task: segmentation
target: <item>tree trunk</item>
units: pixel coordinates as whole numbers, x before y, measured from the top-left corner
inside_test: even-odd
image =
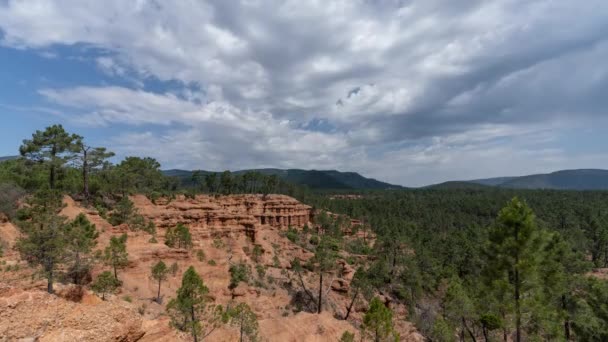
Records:
[[[240,342],[241,342],[245,341],[243,339],[244,332],[242,331],[244,330],[243,327],[243,320],[241,317],[240,326]]]
[[[55,167],[53,159],[51,162],[49,180],[50,188],[53,189],[55,188]]]
[[[347,320],[351,312],[352,308],[359,293],[359,289],[357,288],[353,297],[347,309],[347,312],[344,318],[344,320]]]
[[[323,272],[320,272],[319,290],[318,309],[317,313],[320,314],[322,311],[322,295],[323,285],[322,287],[323,281]]]
[[[462,320],[463,326],[468,333],[471,338],[473,342],[476,342],[476,338],[474,334],[468,326],[464,317],[462,317]]]
[[[75,263],[74,269],[73,280],[74,284],[79,285],[79,281],[80,273],[79,275],[80,269],[80,257],[79,252],[76,252]]]
[[[53,284],[53,273],[52,268],[49,272],[48,270],[47,287],[47,291],[49,294],[53,294],[54,293]]]
[[[565,337],[567,341],[570,341],[571,337],[570,324],[569,318],[567,315],[564,321],[564,329]],[[561,299],[562,303],[562,308],[565,312],[566,310],[566,295],[564,294]]]
[[[195,342],[198,342],[198,335],[196,331],[196,318],[194,310],[194,306],[192,306],[191,309],[191,315],[192,327],[192,331],[193,337]]]
[[[487,327],[484,325],[482,325],[482,331],[484,336],[484,340],[485,342],[489,342]]]
[[[521,342],[521,319],[520,296],[520,291],[519,274],[519,270],[515,270],[515,295],[516,317],[516,337],[515,341],[517,342]]]
[[[115,279],[118,280],[117,275],[117,268],[115,263],[113,266]]]
[[[159,279],[158,287],[157,298],[157,303],[161,304],[160,303],[160,295],[161,283],[161,279]]]
[[[82,169],[83,183],[83,191],[87,204],[90,197],[88,179],[88,148],[83,148],[83,165]]]

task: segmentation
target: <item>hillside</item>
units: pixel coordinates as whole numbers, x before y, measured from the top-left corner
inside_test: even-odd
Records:
[[[493,178],[469,181],[471,183],[486,185],[492,185],[506,188],[525,189],[546,189],[569,190],[608,190],[608,170],[592,169],[578,169],[576,170],[563,170],[554,172],[547,174],[538,174],[516,177],[507,177]]]
[[[450,190],[454,189],[463,190],[478,190],[489,189],[493,187],[490,185],[486,185],[472,182],[462,181],[449,181],[424,187],[425,189],[444,190]]]
[[[0,156],[0,162],[7,161],[7,160],[11,160],[19,158],[19,156]]]
[[[267,175],[275,175],[288,182],[300,185],[304,185],[314,189],[350,189],[354,190],[361,189],[398,189],[402,187],[362,176],[355,172],[342,172],[334,170],[313,170],[291,169],[282,169],[269,168],[265,169],[256,169],[242,170],[233,172],[234,175],[241,175],[247,172],[258,172]],[[191,186],[191,182],[192,171],[174,169],[162,171],[165,175],[179,178],[183,186]],[[200,171],[204,174],[212,173],[209,171]]]

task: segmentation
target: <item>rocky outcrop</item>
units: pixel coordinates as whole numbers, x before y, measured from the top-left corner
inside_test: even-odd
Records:
[[[234,195],[213,197],[200,195],[193,198],[179,196],[175,199],[170,201],[157,201],[155,205],[144,196],[139,195],[131,198],[145,219],[151,220],[160,228],[175,227],[179,222],[187,225],[196,241],[218,236],[229,236],[234,233],[244,233],[255,241],[257,231],[265,226],[281,228],[294,227],[302,227],[311,221],[312,208],[290,197],[282,195]]]
[[[145,333],[142,329],[142,319],[135,310],[109,302],[102,302],[96,297],[91,297],[95,299],[92,304],[75,303],[41,291],[26,291],[16,288],[0,285],[0,341],[122,341],[126,342],[139,340]]]

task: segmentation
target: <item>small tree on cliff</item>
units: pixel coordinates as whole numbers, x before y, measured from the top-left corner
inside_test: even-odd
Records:
[[[177,290],[177,296],[168,303],[167,310],[171,318],[171,324],[179,330],[190,332],[196,342],[208,336],[223,323],[223,308],[219,305],[217,306],[210,304],[208,296],[209,290],[191,265],[183,275],[181,287]]]
[[[117,269],[123,268],[127,266],[128,262],[128,253],[126,247],[127,235],[123,233],[120,237],[115,236],[111,237],[110,244],[106,248],[104,252],[104,258],[105,264],[112,267],[114,272],[114,276],[117,280]]]
[[[110,214],[109,222],[114,226],[129,222],[132,216],[136,213],[136,209],[132,201],[127,196],[123,196],[120,201],[116,204],[116,209]]]
[[[243,342],[247,341],[252,342],[258,341],[259,324],[258,323],[257,316],[246,303],[239,303],[238,305],[227,310],[227,313],[230,320],[230,325],[235,326],[239,329],[239,341]]]
[[[88,277],[91,263],[90,258],[86,258],[90,255],[92,248],[97,244],[96,240],[99,234],[96,229],[95,225],[90,222],[85,215],[81,213],[71,222],[67,225],[65,230],[66,250],[68,256],[72,263],[68,271],[68,275],[72,280],[74,284],[80,284],[84,279]]]
[[[102,296],[102,300],[105,300],[105,294],[112,292],[121,285],[121,282],[114,277],[110,271],[105,271],[99,275],[95,281],[91,286],[91,289]]]
[[[364,269],[360,267],[356,271],[351,282],[350,286],[350,290],[352,294],[351,300],[347,308],[346,314],[343,320],[348,320],[353,307],[356,301],[361,294],[371,297],[372,289],[370,282],[366,273]]]
[[[370,337],[374,342],[393,341],[399,341],[399,335],[394,330],[392,321],[393,317],[392,311],[388,308],[375,296],[370,303],[369,309],[364,316],[363,320],[362,329],[363,334]]]
[[[179,222],[175,228],[169,228],[165,236],[165,244],[170,247],[183,248],[188,249],[192,247],[192,238],[189,229],[184,225]]]
[[[156,280],[158,281],[158,289],[156,301],[161,304],[160,294],[161,286],[161,282],[167,279],[167,276],[169,272],[169,270],[165,263],[161,260],[152,267],[152,277]]]
[[[333,270],[336,266],[337,251],[338,247],[331,238],[327,236],[323,236],[320,241],[316,249],[314,257],[310,260],[313,266],[319,272],[319,285],[318,294],[317,313],[321,313],[322,311],[323,288],[324,274]]]

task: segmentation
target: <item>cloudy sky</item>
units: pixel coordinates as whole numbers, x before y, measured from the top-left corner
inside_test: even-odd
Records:
[[[270,167],[352,171],[402,185],[417,186],[449,180],[534,173],[567,168],[608,168],[608,2],[604,0],[569,1],[563,0],[428,0],[260,1],[190,0],[170,1],[0,0],[0,155],[14,155],[22,139],[46,125],[57,123],[86,137],[92,145],[106,146],[120,155],[154,156],[167,168],[219,170]]]

